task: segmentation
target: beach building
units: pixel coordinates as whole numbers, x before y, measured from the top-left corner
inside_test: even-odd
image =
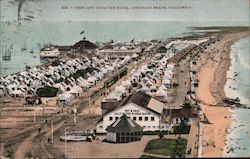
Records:
[[[0,96],[5,94],[5,90],[3,85],[0,85]]]
[[[106,128],[116,121],[124,114],[126,114],[129,118],[137,123],[142,127],[143,127],[143,131],[169,130],[172,130],[172,125],[164,122],[162,122],[161,117],[165,105],[161,102],[144,93],[140,91],[138,91],[133,94],[130,95],[122,100],[119,104],[115,106],[113,105],[109,107],[105,107],[105,109],[104,113],[96,125],[96,129],[97,133],[107,133]]]
[[[119,106],[119,102],[115,101],[102,101],[101,103],[102,115],[103,115],[108,111],[115,108],[118,104]]]
[[[163,120],[166,122],[170,123],[174,125],[179,125],[182,121],[183,120],[185,121],[187,125],[190,125],[191,124],[191,120],[195,115],[196,114],[192,114],[192,110],[190,109],[184,108],[180,108],[182,109],[164,109],[163,112],[164,116],[163,114]]]
[[[71,53],[72,51],[72,46],[56,46],[61,53]]]
[[[74,44],[72,47],[75,53],[76,52],[83,53],[94,54],[96,52],[97,46],[93,43],[87,40],[85,40],[85,37],[84,39]]]
[[[107,49],[103,49],[98,51],[98,53],[99,57],[103,58],[107,57],[118,58],[116,57],[120,57],[131,56],[129,57],[135,56],[141,52],[141,48],[139,47],[131,49],[127,48],[124,46],[123,46],[119,48]]]
[[[59,49],[54,47],[55,46],[50,46],[52,47],[48,47],[41,49],[40,53],[40,57],[43,58],[57,58],[60,54],[60,53]]]
[[[136,141],[140,141],[143,134],[143,127],[142,127],[134,121],[124,114],[109,126],[106,128],[107,134],[107,138],[106,136],[107,141],[111,142],[122,143],[126,143]]]
[[[166,54],[167,52],[167,48],[163,46],[160,47],[156,49],[156,53],[161,54]]]
[[[37,96],[29,96],[25,98],[26,105],[38,105],[42,103],[41,98]]]
[[[73,96],[68,92],[64,92],[66,93],[60,94],[58,96],[58,104],[60,105],[64,105],[62,106],[67,105],[68,105],[73,98]]]

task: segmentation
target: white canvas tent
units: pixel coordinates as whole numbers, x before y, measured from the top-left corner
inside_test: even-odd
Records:
[[[64,92],[66,93],[60,94],[58,95],[59,105],[65,105],[69,104],[70,100],[71,102],[72,96],[69,92]]]

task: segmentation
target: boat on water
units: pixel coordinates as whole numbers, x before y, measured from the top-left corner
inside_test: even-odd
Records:
[[[21,50],[22,51],[24,51],[28,49],[26,47],[22,47]]]
[[[26,65],[25,68],[27,70],[31,69],[31,66]]]
[[[229,104],[229,105],[240,104],[240,99],[238,97],[234,99],[232,98],[225,98],[223,101],[228,104]]]
[[[4,61],[8,61],[12,59],[11,58],[12,51],[11,47],[7,49],[7,45],[5,48],[6,48],[4,52],[3,50],[3,46],[2,49],[2,53],[3,51],[2,57],[3,62]]]
[[[30,52],[31,53],[33,54],[34,52],[33,48]]]
[[[60,54],[60,53],[59,49],[54,47],[55,46],[50,46],[52,47],[46,47],[42,49],[41,48],[40,54],[40,58],[57,58]]]
[[[226,98],[222,101],[225,103],[229,105],[233,108],[241,108],[250,109],[250,107],[248,107],[244,104],[240,103],[240,100],[237,96],[234,100],[234,98]]]
[[[27,50],[26,45],[26,40],[24,44],[21,48],[21,51],[23,51]]]

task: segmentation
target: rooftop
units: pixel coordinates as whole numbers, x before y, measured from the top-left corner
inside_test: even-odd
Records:
[[[143,128],[138,124],[134,121],[132,120],[124,114],[122,116],[109,126],[106,129],[106,131],[111,132],[138,132],[143,131]]]
[[[86,49],[96,49],[97,47],[95,44],[87,40],[82,40],[78,42],[73,45],[73,48],[77,48],[85,46],[83,47]]]

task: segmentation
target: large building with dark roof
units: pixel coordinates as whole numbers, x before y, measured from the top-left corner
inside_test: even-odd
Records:
[[[140,141],[143,134],[143,127],[142,127],[134,121],[128,117],[124,114],[123,115],[106,128],[107,134],[107,138],[106,138],[108,142],[113,142],[124,143],[136,141]]]
[[[84,39],[74,44],[72,47],[75,52],[84,53],[95,53],[95,51],[98,47],[93,43],[87,40]]]
[[[156,51],[158,53],[163,54],[167,53],[167,48],[163,46],[159,47]]]
[[[96,131],[99,133],[107,133],[106,128],[116,121],[124,114],[126,114],[129,118],[137,123],[142,127],[143,127],[143,131],[169,130],[172,130],[172,125],[162,121],[161,119],[162,113],[165,107],[164,103],[163,103],[140,91],[137,92],[123,99],[120,103],[115,106],[107,107],[105,107],[105,112],[97,123],[96,126]]]
[[[191,109],[180,108],[182,109],[164,109],[163,111],[163,115],[162,119],[166,122],[171,123],[175,125],[176,125],[180,124],[182,120],[185,120],[187,124],[191,124],[191,120],[189,120],[197,115],[195,113],[194,115]]]

